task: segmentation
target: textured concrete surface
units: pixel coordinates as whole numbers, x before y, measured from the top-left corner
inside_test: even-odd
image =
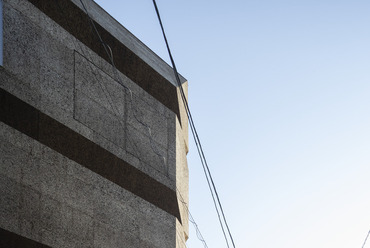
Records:
[[[68,17],[55,13],[55,19],[41,12],[40,8],[55,8],[48,1],[4,0],[3,12],[4,30],[4,62],[0,70],[0,87],[9,94],[23,101],[26,107],[18,110],[16,106],[3,104],[1,108],[0,144],[0,229],[5,233],[10,233],[10,241],[19,236],[19,242],[35,242],[52,247],[184,247],[188,234],[187,204],[188,200],[188,172],[186,158],[188,148],[187,119],[181,101],[177,102],[178,113],[172,102],[165,102],[167,92],[159,89],[172,89],[167,84],[174,84],[173,74],[170,67],[120,25],[92,1],[85,1],[95,21],[101,25],[107,37],[112,34],[112,45],[121,42],[132,54],[132,65],[117,61],[125,70],[115,70],[99,51],[99,44],[89,44],[89,37],[95,35],[86,31],[83,43],[65,26],[61,26],[62,19]],[[155,193],[148,189],[146,193],[139,190],[139,184],[153,183],[166,192],[173,192],[179,215],[160,205]],[[153,75],[152,79],[157,88],[153,91],[145,81],[148,73]],[[61,8],[74,6],[58,0]],[[180,99],[179,90],[175,89],[173,99]],[[6,119],[11,111],[20,111],[10,119]],[[56,135],[52,130],[65,130],[67,136],[63,137],[63,131]],[[131,174],[130,184],[121,180]],[[120,165],[134,168],[126,170]],[[187,92],[187,84],[183,78],[184,86]],[[123,72],[129,68],[128,76]],[[77,144],[88,144],[87,148]],[[79,12],[75,9],[70,15]],[[82,23],[79,27],[87,29]],[[122,170],[129,174],[122,175]],[[141,179],[135,183],[136,177]]]
[[[172,67],[167,64],[156,54],[147,47],[147,46],[134,36],[125,28],[113,18],[103,9],[96,3],[91,1],[86,1],[87,3],[85,6],[94,20],[111,33],[121,42],[137,55],[174,85],[177,86],[176,80],[173,71]],[[74,3],[82,9],[81,2],[78,0],[72,0]],[[181,83],[185,83],[186,79],[180,75]]]
[[[4,65],[3,64],[3,0],[0,0],[0,66]]]
[[[0,184],[1,209],[0,213],[1,227],[31,239],[53,247],[141,247],[141,242],[152,244],[152,247],[174,247],[171,232],[175,231],[175,217],[161,210],[139,197],[126,191],[110,181],[103,178],[52,150],[34,141],[29,137],[2,124],[1,149],[1,177]]]

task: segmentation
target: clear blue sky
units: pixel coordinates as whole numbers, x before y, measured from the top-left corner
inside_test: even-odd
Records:
[[[238,248],[360,248],[370,228],[370,0],[231,0],[227,1],[171,0],[157,0],[170,44],[178,69],[189,81],[189,104],[232,231]],[[152,2],[148,0],[98,0],[99,4],[162,58],[169,61]],[[195,147],[191,144],[188,160],[190,175],[190,209],[207,243],[210,248],[226,247],[223,240]],[[188,248],[203,248],[191,227]]]

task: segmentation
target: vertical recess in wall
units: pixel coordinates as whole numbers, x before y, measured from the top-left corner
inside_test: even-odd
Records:
[[[4,65],[3,64],[3,0],[0,0],[0,66]]]

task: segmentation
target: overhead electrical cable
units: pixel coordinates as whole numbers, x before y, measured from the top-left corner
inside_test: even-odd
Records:
[[[362,247],[363,248],[365,247],[367,240],[370,234],[370,229],[369,232],[368,232]]]
[[[218,195],[217,190],[210,171],[203,149],[195,126],[184,91],[182,87],[181,81],[170,49],[161,19],[157,4],[156,5],[156,0],[153,0],[153,2],[156,12],[161,28],[168,52],[174,72],[178,86],[180,90],[181,95],[189,121],[194,140],[196,144],[200,158],[205,174],[211,193],[215,206],[217,214],[219,215],[219,208],[223,218],[223,223],[219,217],[220,224],[223,231],[226,242],[229,248],[228,239],[225,234],[224,228],[224,224],[225,224],[228,234],[234,248],[235,248],[235,244],[229,227],[223,210],[221,202]],[[216,201],[214,196],[214,195],[216,196]]]

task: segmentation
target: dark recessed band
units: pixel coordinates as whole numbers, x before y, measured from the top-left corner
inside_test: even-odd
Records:
[[[19,248],[49,248],[51,247],[40,243],[24,237],[15,233],[8,231],[4,229],[0,228],[0,247]]]
[[[177,218],[181,222],[180,214],[177,199],[176,192],[159,182],[103,148],[64,125],[14,96],[3,89],[0,89],[0,120],[6,124],[47,146],[59,153],[78,163],[147,201]]]

